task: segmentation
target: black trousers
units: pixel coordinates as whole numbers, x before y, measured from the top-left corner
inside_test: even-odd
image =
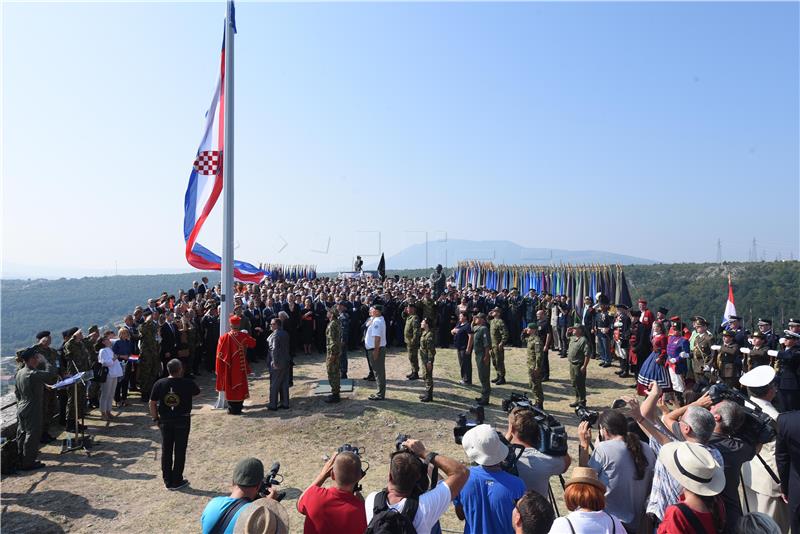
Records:
[[[162,456],[161,460],[162,470],[162,477],[166,486],[170,486],[179,483],[183,480],[183,472],[185,464],[186,452],[190,430],[190,417],[185,417],[178,420],[163,422],[159,425],[162,436]]]
[[[472,353],[468,354],[465,349],[457,349],[458,360],[459,364],[461,379],[468,383],[472,383],[472,367],[471,354]]]

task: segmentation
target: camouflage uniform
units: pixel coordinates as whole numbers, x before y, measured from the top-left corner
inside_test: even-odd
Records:
[[[508,340],[508,332],[504,322],[501,318],[495,317],[490,322],[489,328],[492,348],[491,353],[492,363],[494,366],[499,380],[505,380],[504,347],[500,346],[501,342],[504,346]]]
[[[92,368],[92,362],[91,357],[83,340],[80,341],[73,337],[65,343],[64,352],[65,361],[67,365],[65,371],[66,375],[72,375],[78,372],[87,371]],[[77,401],[75,396],[75,386],[67,387],[68,395],[67,412],[66,416],[69,421],[74,420],[76,411],[76,402],[77,402],[78,414],[79,419],[84,417],[86,405],[86,387],[79,381],[77,384]]]
[[[92,331],[90,328],[90,336],[84,337],[83,339],[83,343],[89,356],[90,368],[98,361],[98,352],[94,348],[97,339],[92,339],[91,333]],[[87,395],[92,406],[99,406],[99,402],[101,386],[100,382],[92,381],[88,385]],[[99,329],[93,326],[94,331],[99,333]]]
[[[337,315],[333,314],[326,328],[326,344],[327,352],[326,363],[328,378],[332,395],[338,396],[340,392],[340,369],[339,360],[342,348],[342,338],[341,325]]]
[[[431,400],[433,393],[433,370],[434,358],[436,353],[434,336],[432,331],[428,330],[421,334],[420,339],[420,355],[423,365],[423,376],[426,388],[426,397]]]
[[[151,320],[147,320],[139,326],[140,344],[140,350],[139,361],[137,371],[137,377],[138,385],[142,398],[148,398],[153,385],[158,378],[161,372],[160,366],[159,345],[156,337],[158,329],[157,323]]]
[[[422,309],[422,318],[427,320],[430,329],[434,334],[435,340],[438,336],[436,335],[437,329],[437,325],[436,302],[429,296],[425,296],[419,303]]]
[[[407,347],[408,355],[408,359],[411,365],[412,373],[418,374],[419,370],[419,357],[420,337],[421,333],[419,317],[415,314],[411,314],[406,319],[404,330],[404,339]]]
[[[44,388],[43,417],[43,432],[47,432],[49,426],[58,410],[58,398],[56,390],[48,388]],[[38,344],[31,347],[34,351],[45,356],[46,364],[37,365],[37,370],[44,371],[48,365],[57,375],[60,367],[59,355],[57,351],[51,347],[46,347]],[[21,370],[25,365],[21,355],[29,349],[21,349],[16,352],[18,366],[17,371]]]
[[[521,340],[526,343],[527,351],[527,361],[529,377],[529,384],[532,390],[534,402],[537,406],[541,407],[543,403],[542,374],[543,356],[543,343],[536,330],[529,325],[531,333],[527,334],[523,331],[521,335]]]

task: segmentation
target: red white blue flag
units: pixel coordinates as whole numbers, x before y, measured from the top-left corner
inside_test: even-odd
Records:
[[[220,64],[220,72],[215,92],[209,109],[206,113],[205,129],[192,168],[184,202],[185,211],[184,222],[185,252],[188,263],[197,269],[208,270],[221,270],[221,257],[197,242],[198,236],[204,224],[215,205],[223,188],[224,140],[224,116],[225,96],[224,92],[225,70],[225,44],[223,40]],[[234,276],[237,280],[256,283],[261,281],[265,275],[264,271],[248,263],[234,260]]]
[[[730,273],[728,276],[728,297],[726,303],[725,309],[723,315],[723,321],[721,326],[726,328],[730,321],[730,317],[736,315],[736,310],[735,306],[733,290]]]

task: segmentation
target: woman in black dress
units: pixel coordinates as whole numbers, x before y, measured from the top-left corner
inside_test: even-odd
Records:
[[[313,305],[311,298],[306,298],[304,301],[303,308],[301,312],[300,333],[301,342],[303,345],[304,354],[310,355],[313,342],[315,325]]]

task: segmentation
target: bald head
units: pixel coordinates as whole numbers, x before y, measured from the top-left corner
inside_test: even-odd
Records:
[[[351,452],[341,452],[336,457],[333,468],[333,478],[337,485],[341,489],[351,489],[350,487],[355,485],[361,479],[361,461],[358,455]]]

